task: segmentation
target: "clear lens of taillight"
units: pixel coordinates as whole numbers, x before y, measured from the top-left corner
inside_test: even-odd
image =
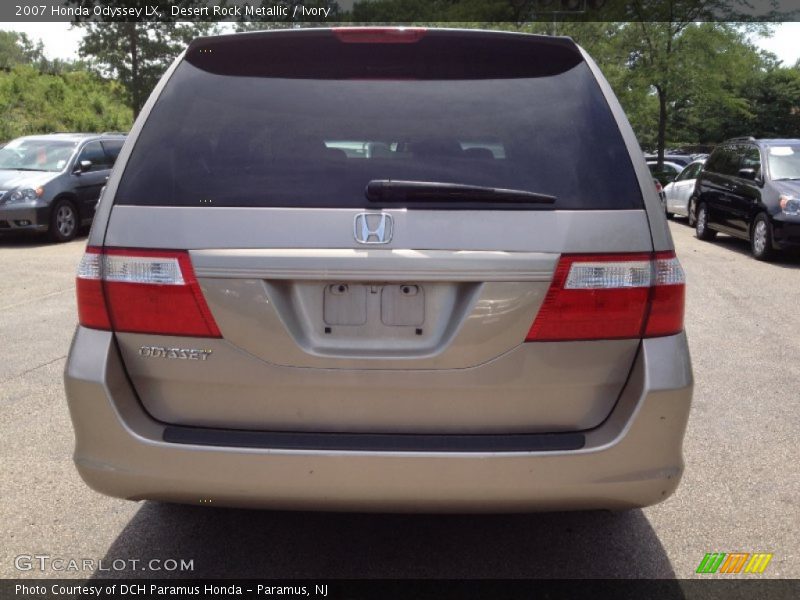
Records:
[[[99,280],[101,277],[101,267],[102,257],[99,251],[95,248],[88,248],[86,252],[83,256],[79,264],[77,272],[78,279]]]
[[[185,285],[178,258],[138,256],[134,257],[121,255],[106,255],[104,262],[104,280],[108,282],[168,285]]]
[[[211,314],[195,276],[188,253],[184,251],[109,248],[104,250],[89,247],[79,267],[77,281],[79,316],[79,322],[86,327],[124,332],[201,337],[222,337]]]
[[[565,289],[605,289],[616,288],[649,287],[651,279],[651,264],[649,260],[640,261],[594,262],[572,262],[565,285]]]
[[[661,336],[674,334],[683,330],[684,296],[685,288],[683,271],[673,252],[651,254],[563,255],[555,271],[552,284],[525,341],[551,341],[617,339]]]

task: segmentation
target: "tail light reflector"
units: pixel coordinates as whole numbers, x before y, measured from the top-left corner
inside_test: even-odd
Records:
[[[540,310],[526,338],[527,342],[639,338],[672,335],[683,330],[685,280],[683,271],[673,252],[597,255],[591,254],[562,255],[556,268],[553,280]]]
[[[89,247],[79,266],[76,285],[78,296],[79,323],[86,327],[122,332],[201,337],[222,337],[211,314],[195,276],[188,253],[184,251],[108,248],[103,249]]]

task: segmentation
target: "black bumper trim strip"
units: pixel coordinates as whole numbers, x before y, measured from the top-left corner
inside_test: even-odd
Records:
[[[585,446],[585,436],[581,433],[513,434],[396,434],[340,433],[276,432],[235,430],[177,426],[166,426],[162,439],[169,443],[210,446],[274,449],[358,451],[421,452],[532,452],[578,450]]]

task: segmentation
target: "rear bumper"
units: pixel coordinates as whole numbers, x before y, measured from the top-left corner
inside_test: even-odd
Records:
[[[65,373],[67,397],[76,435],[75,463],[83,479],[95,490],[112,496],[211,505],[316,510],[482,512],[611,508],[627,508],[654,504],[668,497],[677,487],[683,469],[682,445],[694,384],[685,335],[645,340],[620,399],[610,416],[597,428],[584,432],[585,442],[582,448],[568,450],[512,451],[417,451],[411,450],[238,447],[164,441],[165,426],[147,415],[133,392],[122,366],[112,333],[77,328]]]

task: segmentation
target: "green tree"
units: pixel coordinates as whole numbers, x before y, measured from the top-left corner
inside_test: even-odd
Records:
[[[93,22],[85,21],[77,24],[86,30],[79,49],[80,56],[86,59],[102,76],[118,80],[126,90],[125,100],[136,117],[150,93],[168,66],[193,38],[215,32],[216,25],[209,23],[194,23],[169,21],[151,22]],[[154,4],[147,0],[130,0],[121,4],[131,7],[145,7]],[[69,0],[70,4],[92,8],[98,0]],[[184,7],[205,6],[199,0],[185,0],[175,3]],[[107,2],[104,4],[117,4],[117,2]]]
[[[643,23],[635,21],[615,23],[568,22],[526,24],[519,29],[531,32],[568,35],[585,48],[598,63],[619,99],[643,148],[652,149],[686,145],[711,145],[727,137],[749,134],[758,129],[758,120],[766,117],[762,114],[763,98],[755,98],[754,92],[767,71],[777,68],[774,57],[757,49],[749,39],[749,34],[755,30],[764,33],[768,28],[721,22],[685,22],[680,27],[669,22]],[[785,103],[782,115],[786,115],[791,103],[791,85],[780,89]],[[776,130],[784,129],[792,117],[786,117],[783,124],[774,126]],[[668,46],[668,36],[672,36],[669,58],[663,56]]]
[[[766,33],[770,31],[767,25],[752,25],[735,27],[731,24],[715,23],[714,19],[725,18],[734,19],[742,16],[731,10],[738,4],[745,6],[745,2],[727,2],[723,0],[631,0],[627,6],[628,25],[623,29],[618,41],[629,49],[627,64],[630,70],[631,86],[652,86],[658,105],[658,115],[655,144],[659,163],[663,162],[663,156],[667,138],[668,123],[675,118],[673,112],[688,106],[681,97],[687,88],[686,76],[695,76],[686,69],[693,69],[705,75],[711,72],[703,68],[711,57],[703,54],[702,37],[692,34],[705,26],[702,33],[709,34],[722,29]],[[724,62],[724,58],[718,58],[718,63]]]
[[[459,20],[458,26],[475,26],[571,36],[594,57],[617,94],[642,145],[656,150],[661,162],[667,143],[694,143],[719,139],[734,123],[749,124],[756,113],[753,100],[745,90],[754,83],[770,62],[748,42],[747,33],[768,33],[769,26],[735,24],[745,18],[737,10],[748,11],[747,0],[587,0],[586,6],[595,13],[562,13],[548,17],[554,6],[565,7],[557,0],[550,3],[537,0],[371,0],[357,3],[349,17],[355,21],[412,22],[432,23]],[[617,22],[593,22],[588,19],[594,14]]]
[[[748,91],[753,112],[752,125],[747,134],[759,137],[787,137],[796,138],[800,137],[800,69],[776,67],[762,74],[755,83]]]
[[[684,32],[682,40],[684,51],[675,63],[678,75],[670,102],[667,140],[673,144],[688,143],[712,144],[732,135],[747,135],[754,115],[748,93],[771,63],[770,57],[760,51],[749,41],[746,29],[729,23],[700,23],[689,26]]]
[[[118,82],[104,80],[93,73],[78,70],[55,74],[42,73],[33,65],[18,65],[11,69],[0,72],[0,112],[4,117],[0,122],[0,141],[5,141],[23,135],[64,131],[83,131],[128,130],[132,122],[132,113],[123,103],[124,90]]]
[[[57,58],[48,60],[43,51],[43,44],[41,40],[34,44],[25,33],[13,31],[0,31],[0,70],[9,70],[18,65],[31,65],[42,73],[57,74],[79,70],[86,70],[87,66],[84,62]]]
[[[44,57],[43,52],[43,45],[41,41],[37,44],[33,44],[25,33],[13,31],[0,31],[0,70],[9,70],[15,66],[23,64],[29,64],[41,61]]]

